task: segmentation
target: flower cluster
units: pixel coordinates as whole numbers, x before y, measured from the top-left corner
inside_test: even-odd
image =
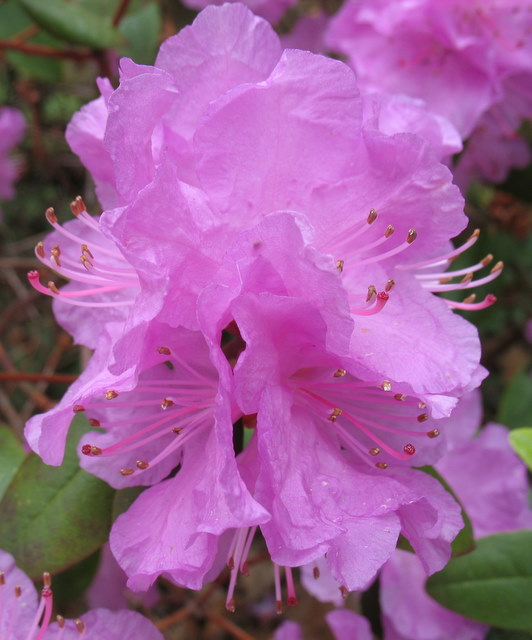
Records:
[[[307,52],[283,49],[269,24],[238,3],[206,8],[193,24],[163,43],[154,66],[140,66],[123,59],[118,89],[101,80],[101,97],[75,115],[66,134],[71,146],[92,173],[104,212],[93,218],[80,197],[70,205],[75,219],[62,225],[52,208],[45,215],[55,231],[35,248],[40,261],[71,282],[42,284],[38,271],[29,273],[30,284],[53,299],[57,321],[95,352],[87,368],[55,408],[30,420],[25,431],[30,446],[49,464],[61,464],[69,425],[75,413],[84,413],[96,431],[86,435],[79,446],[82,466],[116,487],[149,486],[113,525],[110,546],[134,590],[147,590],[159,575],[196,590],[227,565],[232,569],[226,607],[232,611],[238,574],[247,572],[247,555],[259,527],[272,558],[278,609],[282,604],[281,577],[284,570],[289,603],[295,603],[292,569],[325,557],[328,568],[344,591],[365,588],[394,551],[400,533],[408,539],[428,574],[442,568],[450,556],[450,543],[463,525],[459,506],[436,480],[415,467],[436,462],[446,450],[443,424],[463,394],[477,386],[484,376],[476,330],[452,309],[482,309],[495,299],[451,301],[437,295],[451,290],[466,291],[495,279],[503,267],[489,255],[467,269],[446,271],[453,260],[478,240],[477,232],[455,250],[449,241],[466,226],[462,198],[449,170],[437,159],[454,139],[441,119],[426,116],[426,137],[413,132],[416,107],[361,97],[355,75],[344,63]],[[241,428],[252,434],[244,449],[238,439]],[[411,123],[404,132],[399,115]]]
[[[488,2],[457,0],[442,2],[438,0],[348,0],[326,28],[325,41],[330,48],[346,55],[365,91],[388,92],[423,99],[433,112],[449,119],[458,130],[463,139],[470,139],[467,147],[456,168],[456,182],[464,189],[473,177],[502,182],[511,167],[524,167],[529,160],[527,144],[516,134],[521,122],[532,117],[531,73],[532,69],[532,6],[529,0],[492,0]]]
[[[105,609],[98,609],[91,611],[75,620],[67,620],[58,615],[56,621],[52,622],[53,602],[50,574],[43,573],[43,586],[39,597],[31,579],[16,565],[12,555],[0,549],[0,636],[5,640],[119,640],[126,637],[130,640],[162,640],[162,635],[147,619],[137,613],[125,610],[117,611],[109,611]]]

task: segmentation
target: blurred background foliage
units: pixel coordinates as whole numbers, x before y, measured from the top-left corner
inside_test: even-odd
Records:
[[[183,7],[177,0],[1,0],[0,5],[0,103],[21,109],[27,121],[26,136],[15,152],[20,174],[15,200],[2,204],[3,218],[0,227],[0,420],[10,428],[0,430],[0,461],[14,478],[21,464],[37,465],[24,459],[20,446],[24,423],[34,411],[46,410],[63,395],[67,384],[75,378],[90,354],[72,345],[70,337],[58,327],[51,312],[50,300],[27,286],[26,272],[37,266],[32,249],[48,228],[43,212],[52,205],[61,221],[69,218],[69,202],[82,193],[92,214],[100,213],[90,179],[66,143],[63,132],[74,111],[98,95],[95,82],[98,76],[109,76],[116,87],[119,57],[129,56],[139,63],[152,65],[160,42],[193,20],[195,13]],[[483,311],[465,314],[478,328],[483,344],[483,363],[491,373],[483,385],[486,420],[497,420],[511,429],[532,425],[532,380],[530,376],[532,342],[532,169],[512,172],[505,184],[494,186],[475,184],[468,195],[466,207],[471,223],[463,238],[475,228],[482,229],[479,242],[455,263],[459,269],[490,253],[506,264],[502,276],[476,293],[481,300],[487,292],[496,294],[499,303]],[[270,615],[273,578],[266,563],[259,564],[263,553],[258,542],[253,580],[244,581],[236,616],[228,623],[223,616],[223,579],[196,595],[162,582],[160,602],[148,612],[147,604],[136,602],[139,609],[158,619],[167,638],[269,638],[278,620]],[[67,558],[54,556],[50,550],[41,551],[59,573],[54,577],[59,602],[64,615],[75,615],[84,610],[83,594],[96,570],[100,545],[114,516],[124,510],[133,498],[122,491],[117,497],[106,487],[92,488],[108,506],[93,513],[94,541]],[[289,615],[305,624],[308,638],[330,638],[322,617],[330,607],[317,602],[299,590],[303,602]],[[319,5],[332,12],[340,3],[336,1],[301,1],[280,26],[288,29],[298,15],[314,9]],[[362,597],[362,608],[378,627],[377,584]],[[531,637],[520,632],[493,630],[490,640],[507,640]],[[12,542],[31,564],[24,541]],[[52,508],[45,527],[61,526],[52,519],[58,515]],[[53,566],[28,567],[33,576]],[[348,605],[361,609],[355,595],[350,595]],[[49,470],[58,483],[72,481],[59,478],[57,469]],[[11,534],[0,531],[2,542]],[[524,131],[532,141],[532,127]],[[253,637],[243,630],[253,629]],[[86,503],[77,506],[84,512]]]

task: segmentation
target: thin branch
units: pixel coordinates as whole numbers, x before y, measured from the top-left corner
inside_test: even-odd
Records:
[[[15,372],[0,372],[0,381],[13,382],[27,381],[32,382],[37,382],[44,381],[48,383],[59,383],[70,384],[76,380],[78,376],[73,374],[41,373],[32,373],[13,371]]]
[[[32,55],[48,57],[82,60],[93,58],[92,51],[68,49],[63,50],[45,45],[37,44],[32,44],[24,42],[19,42],[11,40],[6,40],[0,39],[0,50],[13,50]]]
[[[127,11],[128,7],[130,3],[130,0],[121,0],[119,5],[112,20],[112,26],[118,26]]]
[[[249,634],[236,625],[225,618],[217,614],[206,611],[205,610],[204,614],[207,619],[221,627],[230,634],[237,640],[257,640],[256,637]]]

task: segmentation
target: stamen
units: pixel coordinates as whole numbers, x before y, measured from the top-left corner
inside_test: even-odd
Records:
[[[391,291],[395,284],[395,282],[393,279],[389,279],[385,287],[385,291],[389,293]]]
[[[157,351],[158,353],[164,355],[171,355],[171,351],[170,348],[163,346],[162,346],[157,349]]]
[[[373,448],[369,450],[369,452],[370,455],[375,456],[379,454],[380,452],[380,448],[376,447]]]
[[[109,390],[105,393],[105,397],[107,400],[111,400],[117,398],[119,394],[115,391],[113,390]]]
[[[134,469],[128,468],[123,468],[121,469],[120,470],[120,474],[123,476],[129,476],[133,474],[134,473]]]
[[[405,445],[403,449],[406,454],[410,455],[410,456],[415,454],[416,450],[414,446],[411,444],[409,443]]]
[[[426,421],[429,419],[429,415],[426,413],[424,413],[417,416],[417,421],[421,423]]]
[[[426,433],[426,435],[430,438],[435,438],[439,436],[440,434],[439,430],[435,428],[435,429],[432,430]]]
[[[344,264],[344,260],[338,260],[336,263],[336,267],[337,269],[340,273],[343,272]]]
[[[338,378],[345,376],[347,372],[345,369],[338,369],[333,375],[333,377]]]
[[[343,585],[342,584],[339,588],[339,591],[340,589],[342,599],[346,600],[349,594],[349,592],[347,588]]]
[[[287,586],[287,602],[288,606],[293,606],[297,605],[297,598],[293,578],[292,571],[291,567],[285,567],[285,574]]]
[[[383,462],[379,462],[375,464],[375,468],[376,467],[380,469],[387,469],[389,465],[387,463]]]
[[[51,207],[50,207],[46,209],[45,214],[46,217],[49,223],[53,225],[58,223],[58,219],[53,208]]]
[[[391,237],[395,231],[395,229],[392,225],[388,225],[384,233],[384,237],[387,238]]]
[[[136,463],[137,468],[143,470],[147,469],[150,466],[148,462],[140,460],[139,459]]]
[[[76,413],[84,412],[85,411],[85,407],[83,405],[77,404],[73,406],[73,412]]]
[[[384,380],[381,384],[381,388],[382,390],[387,392],[391,391],[392,387],[391,382],[387,380]]]
[[[339,416],[343,413],[341,409],[339,408],[334,408],[328,418],[331,422],[335,422]]]
[[[372,208],[369,213],[368,217],[367,218],[367,224],[369,225],[373,224],[376,220],[378,216],[378,214],[376,210]]]
[[[320,571],[318,567],[316,566],[314,566],[313,569],[313,576],[315,580],[319,579],[320,575]]]
[[[40,241],[36,244],[35,249],[35,251],[38,256],[43,259],[45,258],[45,254],[44,245],[42,241]]]
[[[79,194],[70,204],[70,208],[73,215],[78,216],[84,212],[85,210],[86,212],[86,206],[81,196]]]

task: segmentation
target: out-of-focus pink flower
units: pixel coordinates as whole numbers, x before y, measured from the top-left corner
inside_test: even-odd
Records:
[[[498,181],[504,179],[509,169],[526,161],[524,142],[517,143],[517,130],[523,120],[532,117],[532,97],[529,90],[532,70],[532,19],[529,0],[509,3],[503,0],[487,3],[478,1],[454,0],[443,2],[436,0],[364,0],[360,1],[348,0],[331,22],[326,37],[328,46],[347,55],[364,90],[407,95],[424,99],[433,112],[449,119],[465,140],[472,135],[471,146],[465,149],[463,161],[458,166],[460,183],[465,186],[470,178]],[[513,112],[512,118],[499,116],[509,110]]]
[[[247,6],[257,15],[261,16],[273,24],[280,20],[287,10],[296,4],[297,0],[182,0],[185,5],[193,9],[202,9],[210,5],[220,5],[226,2],[238,2]]]
[[[0,550],[0,637],[12,640],[76,640],[80,638],[88,640],[121,640],[126,637],[131,640],[162,640],[162,636],[151,622],[136,612],[124,610],[118,611],[109,611],[105,609],[97,609],[89,612],[76,620],[66,620],[60,616],[52,623],[53,596],[49,574],[43,574],[44,586],[39,600],[36,590],[31,580],[15,564],[13,557],[5,551]]]
[[[25,127],[25,121],[22,113],[15,109],[8,107],[0,107],[0,200],[8,200],[14,197],[14,189],[13,184],[17,177],[18,171],[17,167],[14,161],[8,157],[8,154],[21,139],[23,135]]]
[[[326,620],[333,634],[335,640],[372,640],[373,637],[368,620],[352,611],[339,609],[335,611],[329,612],[326,616]],[[272,640],[304,640],[301,628],[298,624],[291,621],[286,621],[277,629]]]

